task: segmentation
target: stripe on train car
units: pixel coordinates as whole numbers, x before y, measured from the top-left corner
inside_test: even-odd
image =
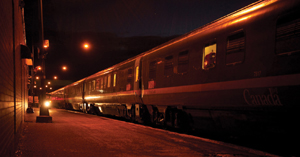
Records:
[[[182,86],[173,87],[169,87],[153,89],[148,89],[144,90],[142,95],[164,94],[171,93],[177,93],[198,92],[210,91],[229,90],[238,89],[255,88],[270,87],[291,86],[300,85],[300,74],[295,74],[291,75],[274,76],[259,78],[247,79],[231,81],[201,84]]]

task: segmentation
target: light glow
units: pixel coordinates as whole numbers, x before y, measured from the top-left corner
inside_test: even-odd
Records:
[[[49,40],[44,40],[44,48],[48,48],[49,46]]]
[[[238,23],[239,22],[244,21],[252,17],[251,15],[249,16],[243,17],[231,22],[230,24]]]
[[[90,49],[90,44],[88,43],[84,43],[83,45],[83,49],[87,50]]]
[[[63,70],[67,70],[67,67],[65,66],[62,67]]]
[[[91,99],[102,98],[99,96],[90,96],[88,97],[84,98],[88,100]]]
[[[45,105],[44,103],[45,107],[49,107],[51,103],[51,101],[45,101]]]

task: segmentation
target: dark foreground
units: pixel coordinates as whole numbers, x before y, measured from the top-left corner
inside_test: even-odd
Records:
[[[50,109],[50,114],[53,119],[53,123],[36,123],[36,116],[39,115],[39,109],[35,107],[35,113],[25,114],[25,122],[23,132],[19,142],[18,150],[16,152],[16,156],[103,156],[224,156],[228,157],[233,156],[274,156],[274,155],[259,151],[226,143],[188,135],[176,133],[165,130],[150,127],[126,122],[93,115],[59,109]]]

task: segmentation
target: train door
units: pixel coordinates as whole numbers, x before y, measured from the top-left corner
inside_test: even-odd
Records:
[[[134,69],[134,86],[133,90],[134,88],[135,99],[136,103],[140,103],[140,104],[142,103],[141,94],[141,82],[142,84],[141,75],[141,57],[140,57],[136,59]]]

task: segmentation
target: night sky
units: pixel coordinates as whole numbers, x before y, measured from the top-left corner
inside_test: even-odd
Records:
[[[187,33],[197,28],[256,1],[257,0],[106,0],[43,0],[44,24],[44,29],[45,39],[49,39],[50,45],[46,61],[46,75],[47,79],[52,79],[55,74],[59,79],[76,81],[150,49],[180,35]],[[37,45],[38,38],[37,3],[31,0],[25,0],[25,23],[26,23],[28,47],[32,45]],[[83,47],[84,42],[90,43],[90,49],[86,51]],[[64,65],[68,67],[68,71],[62,71],[60,67]],[[36,65],[40,64],[36,61]]]

